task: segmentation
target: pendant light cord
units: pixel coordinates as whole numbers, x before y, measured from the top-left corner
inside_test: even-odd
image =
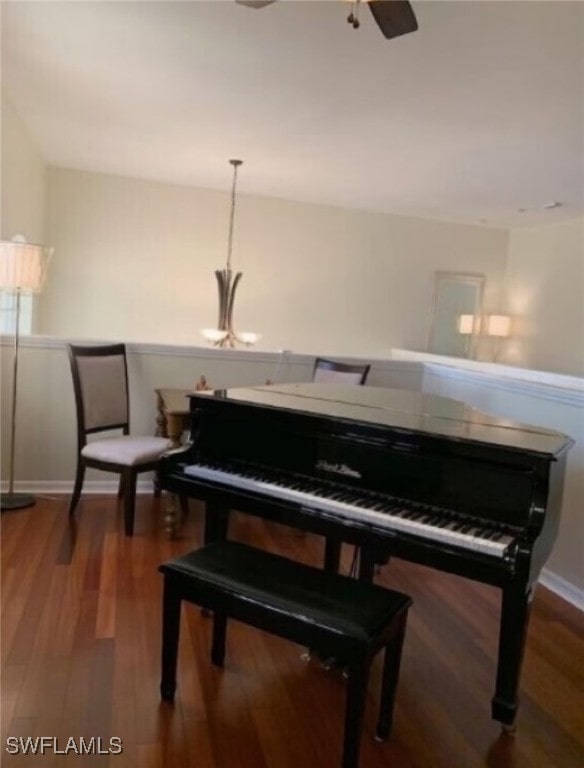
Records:
[[[242,164],[242,160],[233,159],[229,161],[232,165],[234,169],[233,174],[233,178],[231,200],[231,207],[229,228],[228,241],[227,270],[230,271],[231,267],[232,247],[234,223],[235,205],[236,189],[237,175],[238,167]]]

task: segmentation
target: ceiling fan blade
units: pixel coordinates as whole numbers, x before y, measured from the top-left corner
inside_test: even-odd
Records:
[[[263,8],[265,6],[273,3],[276,0],[234,0],[239,4],[249,7],[257,9]]]
[[[370,0],[368,4],[376,22],[385,37],[389,39],[418,30],[418,24],[410,3],[406,0]]]

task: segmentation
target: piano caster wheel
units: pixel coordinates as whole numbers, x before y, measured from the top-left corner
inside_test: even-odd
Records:
[[[342,676],[344,679],[348,679],[349,675],[349,673],[348,668],[344,667],[342,670]]]
[[[300,657],[303,662],[309,663],[312,659],[312,654],[310,649],[307,649],[306,651],[302,653]]]

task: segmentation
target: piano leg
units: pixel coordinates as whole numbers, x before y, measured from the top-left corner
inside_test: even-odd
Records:
[[[359,580],[371,583],[374,577],[375,569],[376,564],[389,561],[389,556],[377,546],[360,545],[359,550],[359,572],[358,576]],[[328,535],[325,539],[324,570],[339,573],[342,544],[343,543],[341,539]]]
[[[375,546],[363,545],[360,547],[359,558],[359,570],[358,577],[360,581],[371,583],[373,582],[375,570],[377,552],[377,548]]]
[[[339,573],[342,544],[342,539],[332,536],[325,536],[324,566],[324,570],[335,573]],[[302,660],[308,662],[315,658],[320,660],[322,666],[328,670],[337,665],[336,659],[322,654],[318,649],[308,648],[300,655]]]
[[[225,540],[227,536],[229,520],[229,509],[219,504],[213,502],[207,501],[205,505],[205,518],[204,541],[205,544],[218,540]]]
[[[330,536],[326,536],[325,541],[324,566],[324,570],[336,573],[340,572],[339,571],[342,544],[342,540],[338,538]]]
[[[204,544],[206,545],[214,541],[221,540],[225,540],[227,536],[229,520],[229,509],[215,502],[207,501],[205,505]],[[210,617],[213,613],[205,608],[201,608],[201,614],[205,617]],[[218,664],[213,657],[213,663],[221,666],[222,662]],[[214,631],[219,625],[214,622]],[[219,657],[214,649],[213,654]]]
[[[377,542],[373,543],[359,546],[359,571],[358,576],[359,580],[371,583],[379,566],[389,563],[391,552],[389,546]]]
[[[499,641],[497,677],[495,694],[492,700],[492,718],[501,723],[506,730],[513,730],[518,706],[518,693],[520,676],[527,631],[533,587],[526,588],[525,584],[514,583],[503,588]]]

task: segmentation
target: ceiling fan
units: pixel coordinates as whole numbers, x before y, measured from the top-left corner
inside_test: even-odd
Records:
[[[408,0],[351,0],[351,12],[346,20],[356,29],[360,26],[359,17],[359,10],[362,4],[368,5],[376,22],[385,38],[389,39],[418,30],[416,18]],[[234,0],[239,4],[253,8],[259,9],[276,1],[274,0]]]

